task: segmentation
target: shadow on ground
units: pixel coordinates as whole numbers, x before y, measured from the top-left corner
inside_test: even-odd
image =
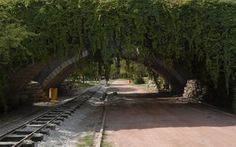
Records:
[[[106,122],[107,126],[106,130],[111,130],[115,131],[119,130],[136,129],[162,128],[173,127],[216,127],[235,126],[236,130],[236,117],[231,116],[209,107],[201,104],[193,104],[181,103],[175,102],[177,97],[171,97],[167,98],[161,97],[152,98],[130,98],[124,99],[115,105],[109,105],[108,108],[107,118]]]
[[[114,87],[109,88],[109,91],[124,92],[130,92],[128,93],[132,92],[134,92],[138,89],[137,88],[127,87],[120,87],[116,86],[118,87],[112,86]]]

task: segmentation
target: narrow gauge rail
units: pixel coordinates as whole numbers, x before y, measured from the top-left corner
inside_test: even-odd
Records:
[[[56,125],[59,125],[64,119],[69,117],[72,113],[82,105],[98,91],[101,87],[99,86],[91,89],[87,91],[83,94],[74,98],[59,106],[35,118],[23,124],[9,132],[5,134],[0,137],[0,147],[34,147],[35,145],[34,141],[35,142],[43,140],[43,136],[44,134],[48,135],[50,130],[51,128],[51,130],[55,129]]]

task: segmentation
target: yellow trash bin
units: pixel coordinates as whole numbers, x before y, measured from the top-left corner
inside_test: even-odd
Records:
[[[57,100],[58,96],[58,89],[56,88],[50,88],[49,91],[49,96],[50,100],[54,100],[53,101]]]
[[[131,80],[129,80],[128,83],[131,84]]]

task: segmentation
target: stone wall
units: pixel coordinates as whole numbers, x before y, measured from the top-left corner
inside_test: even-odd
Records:
[[[43,64],[32,64],[16,71],[11,77],[10,75],[9,89],[7,93],[7,103],[10,109],[20,104],[23,104],[24,102],[29,103],[34,100],[29,100],[27,94],[29,91],[29,84],[32,80],[39,72],[44,66]]]
[[[184,89],[183,98],[187,99],[190,102],[197,103],[195,102],[200,102],[205,94],[206,94],[206,88],[203,86],[201,84],[198,80],[194,79],[190,80],[188,80]]]
[[[33,81],[31,81],[31,82],[27,84],[26,88],[19,93],[18,95],[19,103],[22,104],[31,104],[35,102],[46,101],[50,100],[49,99],[48,97],[42,88],[41,84],[37,82]]]

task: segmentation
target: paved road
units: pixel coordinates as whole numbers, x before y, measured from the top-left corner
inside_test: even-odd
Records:
[[[193,105],[168,101],[169,98],[159,99],[150,99],[147,101],[144,99],[136,98],[138,99],[126,100],[123,99],[124,102],[108,106],[108,111],[106,123],[106,128],[105,135],[106,133],[105,141],[111,143],[113,147],[236,147],[236,118],[225,114],[205,106],[197,105]],[[124,90],[127,85],[125,81],[119,81],[120,86],[115,88],[120,88]]]

